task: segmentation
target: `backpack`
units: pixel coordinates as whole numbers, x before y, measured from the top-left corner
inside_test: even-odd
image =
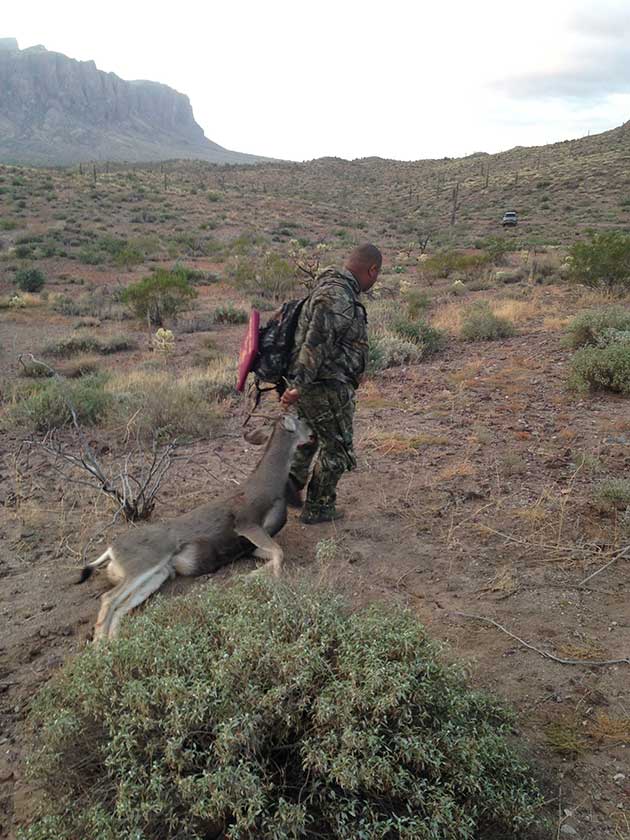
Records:
[[[304,304],[308,298],[287,301],[265,326],[258,327],[259,313],[252,309],[252,317],[241,350],[241,367],[239,371],[239,379],[238,390],[243,390],[245,381],[249,373],[254,374],[257,393],[256,406],[264,390],[277,390],[281,395],[286,389],[285,378],[289,367],[294,346],[298,320]],[[260,382],[270,383],[271,388],[260,388]],[[252,330],[256,330],[257,334],[252,337]]]
[[[304,304],[308,298],[290,300],[283,304],[278,314],[270,319],[268,323],[259,330],[258,352],[252,366],[252,370],[258,383],[265,382],[273,384],[281,395],[287,387],[284,378],[288,371],[294,346],[298,320]]]

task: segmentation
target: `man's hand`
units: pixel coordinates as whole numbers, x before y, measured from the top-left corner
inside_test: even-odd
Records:
[[[284,408],[288,408],[295,404],[298,400],[300,395],[297,388],[292,388],[284,391],[282,395],[280,400],[281,404]]]

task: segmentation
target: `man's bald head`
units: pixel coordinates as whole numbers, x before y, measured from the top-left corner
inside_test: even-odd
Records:
[[[382,265],[382,255],[379,249],[371,244],[367,243],[356,247],[352,252],[345,263],[345,268],[350,271],[358,281],[363,291],[369,290],[375,283]]]

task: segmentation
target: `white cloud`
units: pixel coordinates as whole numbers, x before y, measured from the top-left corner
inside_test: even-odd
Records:
[[[23,46],[38,42],[76,58],[94,59],[99,67],[129,79],[146,78],[167,83],[190,96],[195,115],[209,138],[229,148],[298,160],[333,154],[349,158],[374,155],[404,159],[450,156],[553,141],[618,125],[628,117],[625,39],[619,36],[628,21],[625,0],[596,7],[579,0],[532,0],[515,14],[515,6],[496,0],[484,0],[475,4],[447,0],[440,4],[346,0],[321,0],[317,5],[277,0],[205,4],[184,0],[177,3],[110,0],[106,11],[93,20],[79,0],[59,0],[55,3],[26,0],[3,12],[3,35],[17,37]],[[549,102],[550,88],[558,95]]]

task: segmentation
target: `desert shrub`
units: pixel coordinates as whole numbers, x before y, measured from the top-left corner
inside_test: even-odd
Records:
[[[520,282],[526,278],[526,272],[523,268],[515,267],[497,270],[494,274],[493,282],[502,283],[506,285],[515,284]]]
[[[164,370],[136,371],[124,377],[118,377],[110,382],[110,391],[113,397],[115,418],[124,423],[133,418],[133,427],[142,438],[149,439],[158,436],[164,438],[180,437],[206,439],[215,433],[218,425],[220,414],[217,404],[235,393],[236,374],[234,360],[222,357],[211,360],[205,372],[200,372],[177,378]]]
[[[10,425],[33,431],[43,432],[69,425],[73,421],[67,400],[71,402],[76,412],[78,421],[84,425],[95,425],[105,418],[110,405],[110,395],[105,391],[106,377],[100,374],[86,376],[71,382],[57,377],[43,380],[33,381],[28,388],[16,388],[7,417]]]
[[[405,339],[395,333],[382,329],[372,329],[369,334],[368,341],[368,373],[374,373],[389,368],[409,364],[414,364],[423,360],[424,348],[415,341]]]
[[[74,325],[73,325],[75,329],[97,329],[101,326],[101,322],[97,318],[93,317],[80,318]]]
[[[228,276],[234,284],[237,290],[247,295],[256,296],[277,302],[283,300],[294,291],[296,284],[295,270],[290,262],[272,251],[268,251],[261,257],[240,255],[233,257],[228,267]]]
[[[567,345],[573,348],[578,348],[601,343],[602,336],[607,334],[609,330],[622,331],[630,330],[630,310],[619,306],[612,306],[583,312],[572,320],[567,329]]]
[[[630,287],[630,235],[619,231],[606,231],[592,235],[591,242],[579,242],[574,244],[570,250],[569,259],[569,276],[574,280],[591,287],[602,287],[612,290]]]
[[[6,218],[0,218],[0,230],[5,231],[10,231],[16,229],[18,225],[16,221],[12,219]]]
[[[178,319],[178,330],[182,333],[188,333],[205,332],[210,330],[214,324],[214,318],[210,315],[202,315],[194,317]]]
[[[597,347],[587,346],[576,351],[571,360],[570,367],[569,386],[579,391],[596,390],[607,390],[624,394],[630,394],[630,343],[623,343],[617,342],[604,347]]]
[[[477,341],[482,340],[489,341],[512,336],[515,332],[513,325],[508,319],[500,317],[493,313],[490,307],[486,302],[480,301],[469,307],[462,317],[461,336],[468,341]]]
[[[62,314],[72,316],[93,316],[102,320],[109,319],[122,320],[130,316],[119,303],[119,298],[123,291],[119,290],[102,287],[77,297],[62,295],[56,296],[52,304],[53,309]]]
[[[466,289],[469,291],[485,291],[489,289],[494,287],[495,281],[490,277],[480,277],[470,281],[466,283]]]
[[[37,269],[23,269],[16,272],[15,277],[15,283],[21,291],[33,293],[39,292],[45,284],[45,277],[41,271]]]
[[[80,355],[80,356],[64,360],[56,365],[56,371],[67,379],[74,379],[98,373],[100,369],[101,361],[98,356],[88,355]]]
[[[106,355],[133,350],[137,348],[137,342],[133,339],[125,335],[112,335],[101,338],[98,343],[98,352],[104,355]]]
[[[602,481],[597,484],[594,489],[593,495],[596,506],[603,511],[619,508],[624,509],[630,506],[630,479],[626,478],[611,478]]]
[[[445,278],[455,271],[463,273],[467,277],[474,276],[492,260],[489,255],[485,253],[477,254],[466,254],[456,251],[447,250],[435,254],[431,256],[422,263],[423,269],[437,277]]]
[[[171,317],[188,308],[197,295],[196,291],[189,283],[184,276],[176,271],[168,271],[164,269],[158,269],[155,273],[144,279],[127,287],[121,295],[122,302],[129,306],[136,316],[145,320],[149,320],[153,326],[163,326],[165,318]]]
[[[90,335],[76,334],[75,335],[65,336],[49,343],[44,346],[43,351],[44,355],[56,357],[66,357],[81,353],[89,353],[98,352],[99,344],[99,339]]]
[[[409,289],[405,295],[405,302],[407,306],[407,313],[410,319],[415,319],[422,317],[427,311],[431,304],[431,299],[427,293],[416,289]]]
[[[252,308],[259,310],[260,312],[271,311],[277,309],[277,303],[271,300],[265,298],[257,297],[252,297],[250,303]]]
[[[444,346],[446,342],[446,338],[444,332],[420,320],[415,321],[401,318],[393,323],[392,327],[394,332],[401,337],[407,340],[412,341],[423,347],[423,355],[428,356],[440,351]]]
[[[20,259],[25,259],[32,256],[33,252],[33,247],[29,244],[20,244],[15,246],[14,251],[15,256]]]
[[[311,589],[284,586],[260,579],[228,587],[211,587],[187,598],[160,600],[124,624],[121,638],[108,645],[86,648],[43,688],[34,704],[30,722],[37,735],[29,770],[42,793],[39,816],[22,836],[28,840],[59,840],[128,838],[205,840],[220,836],[240,840],[289,840],[299,838],[407,838],[417,840],[469,840],[486,836],[522,837],[536,821],[542,801],[533,775],[510,738],[514,717],[493,697],[468,689],[461,668],[441,662],[437,649],[411,611],[380,604],[350,615],[336,599]]]
[[[77,333],[49,343],[42,349],[45,355],[62,358],[84,353],[99,353],[105,355],[136,349],[137,345],[133,339],[123,335],[108,336],[103,338]]]
[[[47,365],[30,358],[22,358],[20,361],[19,375],[27,378],[38,379],[47,378],[54,375],[54,371]]]
[[[504,263],[506,254],[513,249],[513,244],[506,239],[495,237],[488,237],[487,239],[476,241],[475,246],[487,254],[491,262],[495,265],[500,265]]]
[[[232,324],[239,324],[248,322],[249,316],[245,310],[235,308],[232,304],[222,306],[218,307],[214,310],[213,319],[215,323]]]
[[[393,324],[401,318],[401,306],[399,301],[391,300],[368,301],[367,307],[368,319],[370,330],[392,330]]]
[[[186,279],[191,286],[210,285],[219,281],[219,277],[214,273],[191,268],[183,266],[177,266],[173,270]]]
[[[210,361],[203,375],[192,379],[193,387],[203,395],[205,399],[219,402],[235,395],[235,388],[237,373],[237,366],[235,358],[231,356],[220,356]]]
[[[133,245],[126,245],[117,252],[114,259],[115,264],[119,267],[129,269],[144,262],[144,255],[138,247]]]

